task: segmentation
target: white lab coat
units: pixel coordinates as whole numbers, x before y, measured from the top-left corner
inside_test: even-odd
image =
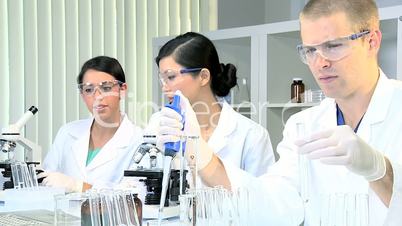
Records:
[[[325,193],[346,192],[369,193],[369,214],[370,226],[391,225],[402,225],[402,103],[402,82],[388,79],[382,72],[366,113],[359,127],[357,135],[388,157],[393,167],[394,177],[393,195],[389,209],[383,204],[375,193],[369,188],[368,183],[365,179],[352,173],[342,166],[334,166],[322,164],[318,161],[310,161],[311,183],[310,201],[306,206],[306,213],[305,226],[319,226],[320,195]],[[298,174],[298,162],[294,144],[294,140],[297,136],[295,124],[302,121],[306,128],[306,134],[337,126],[335,100],[327,97],[320,105],[303,111],[292,116],[287,122],[283,133],[284,137],[277,149],[281,159],[263,176],[259,178],[254,178],[244,172],[240,172],[228,163],[224,163],[233,188],[246,185],[255,191],[254,197],[258,197],[259,202],[256,211],[261,210],[257,216],[259,221],[258,225],[295,225],[299,222],[303,221],[304,213],[302,202],[298,192],[299,183]]]
[[[214,152],[219,158],[229,162],[238,168],[256,176],[262,175],[275,161],[275,159],[268,131],[260,125],[237,112],[222,98],[218,98],[222,107],[218,124],[208,141],[208,145],[212,148]],[[159,124],[159,111],[151,116],[149,124],[153,129],[151,130],[157,130],[156,124]],[[179,168],[178,156],[176,156],[174,167]]]
[[[142,142],[142,130],[131,122],[125,114],[124,117],[118,129],[112,138],[104,146],[91,162],[86,166],[90,134],[90,128],[93,122],[93,118],[75,121],[64,125],[58,132],[51,149],[47,155],[43,163],[43,168],[48,171],[57,171],[90,184],[95,188],[106,187],[111,187],[119,183],[123,177],[124,170],[128,169],[132,161],[133,155],[136,149]]]
[[[256,176],[262,175],[275,161],[275,157],[269,135],[267,130],[260,125],[237,112],[224,100],[220,98],[222,109],[218,123],[218,124],[208,141],[208,145],[212,148],[217,156],[221,159],[228,161],[249,173]]]

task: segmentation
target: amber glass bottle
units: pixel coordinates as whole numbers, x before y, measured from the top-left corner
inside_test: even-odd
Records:
[[[300,103],[304,102],[303,97],[305,87],[301,78],[293,78],[293,81],[291,85],[291,102],[296,103]]]

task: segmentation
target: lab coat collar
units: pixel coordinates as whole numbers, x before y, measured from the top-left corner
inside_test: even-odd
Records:
[[[90,118],[82,120],[82,123],[78,126],[73,127],[68,131],[69,135],[77,139],[80,139],[87,138],[89,142],[90,129],[94,120],[94,118],[92,115]],[[118,130],[115,132],[119,131],[122,126],[127,126],[131,125],[131,123],[126,114],[122,113],[121,116],[123,119],[120,125]],[[126,141],[124,142],[126,143],[122,143],[122,145],[126,145],[130,142]]]
[[[110,141],[109,140],[98,154],[87,167],[86,162],[88,152],[90,135],[90,129],[95,117],[85,120],[81,126],[72,128],[69,133],[73,137],[77,139],[72,146],[72,150],[78,164],[83,175],[86,175],[87,170],[93,169],[105,163],[110,161],[116,157],[118,153],[118,149],[124,148],[129,145],[130,139],[127,139],[127,136],[131,137],[133,134],[133,126],[126,115],[122,113],[123,120],[115,134]]]
[[[219,104],[221,105],[222,109],[219,119],[218,124],[208,141],[209,146],[214,147],[215,153],[216,153],[223,149],[228,143],[228,136],[234,132],[237,126],[236,112],[234,110],[223,98],[218,98]]]
[[[376,87],[372,96],[367,110],[363,118],[358,130],[357,134],[367,141],[369,140],[370,136],[371,127],[385,120],[392,98],[393,91],[390,87],[390,81],[382,71],[380,68],[380,75]]]
[[[81,119],[82,123],[76,125],[80,125],[78,126],[74,126],[68,131],[69,135],[77,139],[84,138],[82,137],[88,135],[88,140],[89,138],[89,134],[90,128],[94,119],[95,118],[91,116],[90,118],[82,120]]]
[[[70,130],[69,134],[76,139],[74,143],[72,145],[72,151],[76,160],[76,162],[79,167],[79,170],[85,179],[87,175],[86,170],[86,165],[87,151],[89,146],[90,130],[91,125],[93,120],[88,119],[83,122],[83,125],[79,127],[75,127]]]
[[[369,141],[370,137],[371,126],[384,121],[390,104],[392,93],[393,92],[389,85],[389,80],[380,68],[380,75],[375,89],[367,110],[360,124],[357,134],[362,138],[367,141]],[[323,115],[320,120],[318,125],[321,125],[321,129],[330,128],[336,126],[336,104],[334,99],[330,98],[325,98],[320,105],[320,108],[328,113]]]
[[[111,161],[119,155],[121,151],[128,147],[132,141],[130,138],[132,138],[134,134],[134,127],[126,115],[122,116],[124,117],[119,127],[113,137],[103,146],[101,150],[95,158],[89,163],[87,167],[86,167],[88,171],[96,168],[106,163]]]
[[[79,169],[84,178],[88,177],[87,176],[86,169],[86,165],[87,151],[89,146],[90,130],[93,121],[93,117],[91,117],[91,118],[83,120],[82,119],[82,123],[76,124],[74,124],[78,126],[73,126],[69,131],[69,135],[73,137],[75,140],[73,144],[72,145],[72,151],[76,161],[76,163],[79,167]]]

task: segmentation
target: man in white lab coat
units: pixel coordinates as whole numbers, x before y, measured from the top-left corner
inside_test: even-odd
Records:
[[[320,225],[320,209],[324,209],[320,204],[320,195],[335,193],[369,193],[369,218],[370,226],[387,225],[402,225],[402,115],[402,83],[387,78],[379,67],[377,58],[382,36],[379,27],[378,10],[374,0],[309,0],[300,15],[302,45],[297,46],[302,61],[308,65],[316,81],[327,97],[319,106],[311,108],[294,115],[287,121],[283,134],[283,139],[277,149],[281,159],[265,175],[255,178],[213,155],[211,150],[201,143],[203,168],[198,173],[208,185],[223,185],[228,188],[234,188],[245,185],[254,190],[252,194],[259,198],[259,203],[251,211],[258,220],[258,225],[297,225],[303,222],[307,226]],[[310,173],[306,203],[301,197],[298,161],[299,156],[307,156]],[[192,121],[193,115],[185,100],[182,103],[187,107],[185,130],[196,134],[199,129],[197,123]],[[304,125],[304,131],[300,132],[296,125]]]

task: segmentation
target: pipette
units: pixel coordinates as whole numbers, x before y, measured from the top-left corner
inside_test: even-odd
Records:
[[[163,172],[162,187],[160,203],[158,215],[158,225],[162,224],[161,223],[164,205],[166,198],[167,189],[169,181],[170,176],[171,162],[177,152],[181,151],[182,147],[181,142],[181,140],[180,140],[176,142],[171,142],[165,143],[165,149],[164,153],[165,157],[163,167]],[[173,98],[173,102],[165,106],[174,110],[183,116],[181,112],[180,103],[180,96],[176,95]],[[184,123],[184,119],[183,117],[183,121]]]

